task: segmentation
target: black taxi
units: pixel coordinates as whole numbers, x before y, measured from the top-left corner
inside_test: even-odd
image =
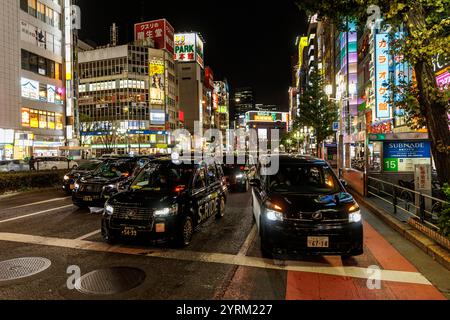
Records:
[[[223,178],[223,172],[221,166],[215,162],[194,164],[178,163],[168,157],[154,160],[148,163],[133,181],[127,191],[121,192],[111,197],[105,204],[101,227],[102,237],[109,243],[115,242],[119,238],[139,238],[151,240],[169,240],[180,246],[186,246],[190,243],[195,227],[205,222],[214,216],[220,218],[224,216],[227,196],[227,188]]]
[[[146,156],[136,157],[131,157],[126,156],[122,157],[105,159],[91,174],[81,177],[75,181],[72,193],[72,200],[73,204],[79,207],[103,207],[106,200],[113,194],[124,189],[128,183],[131,183],[132,178],[150,161],[151,157]]]

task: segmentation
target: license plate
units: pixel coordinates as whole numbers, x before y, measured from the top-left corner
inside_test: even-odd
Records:
[[[135,228],[131,227],[124,227],[121,232],[122,235],[127,236],[133,236],[131,237],[137,236],[137,232]]]
[[[320,248],[328,248],[329,246],[329,237],[307,237],[307,247]]]
[[[70,184],[70,190],[71,190],[75,189],[75,185],[74,184]]]
[[[83,199],[83,201],[93,201],[93,200],[92,196],[84,196]]]

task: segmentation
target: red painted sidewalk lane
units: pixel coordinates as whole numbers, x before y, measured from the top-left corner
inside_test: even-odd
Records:
[[[400,282],[384,281],[381,282],[381,288],[372,290],[367,287],[367,279],[363,279],[305,272],[300,272],[288,271],[286,289],[286,299],[291,300],[362,300],[370,299],[377,300],[381,299],[384,300],[396,299],[405,300],[446,300],[445,296],[441,293],[432,285],[413,284]],[[369,264],[378,265],[381,269],[411,272],[418,272],[418,270],[369,224],[364,221],[364,233],[365,251],[364,255],[354,258],[356,265],[361,267],[359,261],[363,260],[365,265]],[[326,257],[331,266],[341,267],[340,258],[334,257]]]

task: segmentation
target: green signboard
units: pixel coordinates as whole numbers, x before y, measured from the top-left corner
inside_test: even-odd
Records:
[[[384,158],[383,163],[384,167],[384,171],[393,172],[398,172],[398,158]]]

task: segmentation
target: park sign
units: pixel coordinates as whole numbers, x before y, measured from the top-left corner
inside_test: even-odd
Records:
[[[203,43],[200,37],[197,33],[182,33],[180,34],[175,34],[175,38],[174,59],[180,62],[193,62],[197,61],[202,68],[204,67],[203,60]]]
[[[383,141],[383,165],[384,171],[393,172],[414,172],[415,165],[420,164],[429,164],[431,161],[431,148],[430,141],[423,140],[409,141]]]

